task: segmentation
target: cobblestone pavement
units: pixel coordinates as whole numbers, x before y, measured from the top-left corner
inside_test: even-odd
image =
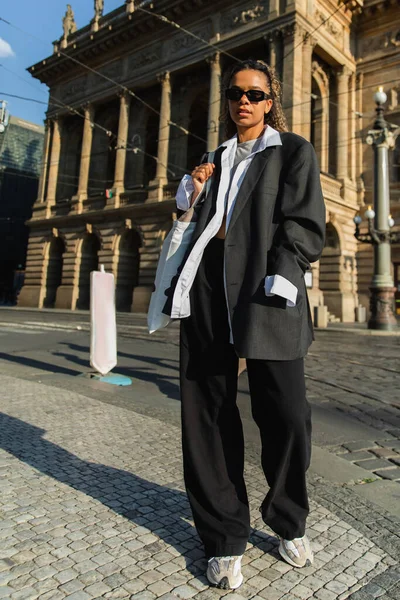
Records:
[[[386,338],[361,337],[357,335],[321,332],[306,359],[307,386],[309,400],[314,404],[325,405],[344,413],[385,434],[378,440],[374,438],[355,441],[350,440],[339,446],[332,445],[329,449],[344,458],[370,471],[380,478],[400,481],[400,337]]]
[[[189,599],[209,600],[228,595],[233,599],[297,600],[311,598],[322,600],[368,600],[379,597],[385,600],[399,600],[399,521],[354,495],[350,489],[329,484],[319,478],[310,479],[311,511],[308,530],[316,553],[314,565],[297,571],[279,559],[276,539],[261,521],[258,510],[265,488],[262,474],[252,453],[247,455],[246,472],[254,529],[243,561],[245,584],[235,593],[209,588],[204,577],[205,561],[192,521],[183,486],[179,429],[170,423],[81,395],[73,391],[0,374],[2,397],[0,468],[2,480],[0,533],[1,537],[0,598],[23,600],[31,598],[85,600],[98,598]]]

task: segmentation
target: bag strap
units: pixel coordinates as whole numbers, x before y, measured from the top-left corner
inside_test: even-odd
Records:
[[[211,186],[212,175],[207,181],[206,183],[204,193],[205,191],[205,196],[209,193]],[[211,151],[210,153],[209,151],[207,158],[207,162],[213,162],[215,155],[215,151]],[[200,193],[190,208],[194,208],[196,206],[203,194],[201,193]]]

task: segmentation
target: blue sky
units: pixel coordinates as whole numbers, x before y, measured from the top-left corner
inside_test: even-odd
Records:
[[[43,124],[46,106],[16,99],[5,96],[6,93],[32,98],[46,102],[48,101],[47,87],[32,77],[25,69],[51,54],[53,50],[52,42],[62,36],[62,18],[66,11],[67,1],[63,0],[4,0],[0,4],[0,16],[24,31],[23,34],[0,20],[0,63],[6,68],[0,68],[0,99],[7,100],[9,112],[13,115],[39,124]],[[79,28],[85,26],[92,19],[94,12],[94,0],[69,0],[75,15],[75,19]],[[105,0],[105,14],[124,4],[124,0]],[[30,34],[40,39],[35,39],[26,34]]]

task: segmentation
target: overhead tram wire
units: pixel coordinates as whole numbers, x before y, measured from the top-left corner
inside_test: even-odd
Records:
[[[160,112],[142,99],[136,94],[118,82],[72,57],[59,49],[58,53],[64,56],[124,90],[156,114],[160,116]],[[141,7],[137,7],[137,10],[141,10],[179,29],[217,51],[227,55],[240,63],[242,61],[236,57],[219,48],[214,44],[205,40],[164,16],[154,12],[148,11]],[[316,31],[338,12],[342,6],[346,4],[350,0],[339,0],[339,5],[334,12],[309,33],[307,32],[306,36],[310,36]],[[21,33],[29,36],[47,46],[47,42],[30,33],[23,30],[0,16],[0,20],[19,31]],[[191,132],[173,121],[167,123],[176,127],[186,135],[191,135],[195,138],[205,143],[208,141]],[[284,110],[297,106],[310,103],[310,99],[306,101],[286,106]],[[299,46],[304,42],[301,42],[282,58],[282,60],[290,55]],[[352,90],[348,90],[335,95],[336,97],[342,94],[350,94]],[[330,104],[337,106],[334,101],[330,100]],[[319,96],[320,100],[328,97],[326,96]],[[374,86],[366,86],[361,89],[369,87],[376,87]]]
[[[109,77],[105,75],[66,53],[58,49],[57,53],[63,56],[89,71],[95,74],[123,90],[123,91],[137,100],[145,106],[151,111],[160,116],[160,112],[128,88]],[[47,42],[45,42],[41,39],[28,32],[26,32],[20,28],[14,25],[10,22],[1,17],[0,16],[0,21],[2,21],[13,28],[14,28],[24,35],[28,35],[47,46]],[[168,124],[176,127],[188,135],[191,135],[200,141],[207,143],[205,139],[190,132],[173,121],[169,120]]]
[[[157,157],[145,152],[136,146],[123,146],[113,148],[114,150],[121,149],[126,149],[131,151],[136,152],[142,153],[158,161]],[[325,146],[314,146],[317,151],[321,150],[325,150],[327,148],[332,148],[332,145],[329,141]],[[94,153],[96,154],[85,155],[82,157],[96,156],[100,155],[107,154],[109,150],[103,150],[105,151]],[[171,166],[177,168],[183,172],[187,170],[180,166],[176,165],[172,163],[167,164]],[[348,139],[348,143],[354,140],[360,139],[359,134]],[[67,177],[79,179],[79,176],[73,176],[65,174],[60,174],[61,177]],[[347,145],[346,143],[339,145],[337,143],[333,145],[335,149],[343,147]],[[362,118],[372,118],[374,113],[371,113],[371,115],[367,114],[362,115]],[[303,125],[309,125],[310,121],[302,123],[295,123],[294,125],[298,126]],[[100,183],[104,183],[107,181],[98,179],[95,180],[91,178],[92,181],[96,181]],[[49,167],[55,164],[60,164],[60,160],[54,163],[48,163],[48,168]],[[25,98],[25,100],[29,101],[40,102],[35,99]],[[350,121],[353,117],[346,117],[344,120]],[[84,119],[84,115],[78,114]],[[165,141],[162,137],[159,141]],[[69,108],[68,105],[64,105],[65,107]],[[44,163],[42,161],[41,165],[42,167]],[[389,83],[396,80],[391,80]],[[373,86],[366,86],[369,87],[375,87]],[[338,120],[334,121],[338,123]],[[9,72],[13,73],[12,71]]]
[[[136,146],[131,148],[122,146],[114,148],[116,150],[121,149],[125,149],[135,153],[138,152],[157,160],[157,157],[143,151]],[[85,158],[107,154],[110,150],[106,150],[99,152],[86,155],[80,157]],[[332,148],[332,144],[328,143],[324,146],[319,146],[315,145],[315,151],[325,150],[327,147]],[[60,172],[59,177],[79,179],[79,175],[70,175]],[[100,183],[107,183],[107,180],[90,178],[92,181]],[[183,173],[187,170],[180,166],[168,163],[171,166],[180,169]],[[340,145],[336,144],[333,145],[335,149],[343,147],[348,144],[345,143]],[[49,167],[55,164],[60,164],[61,160],[48,163],[48,167]],[[295,123],[296,126],[309,125],[309,121],[304,123]],[[348,139],[348,142],[359,139],[359,136],[355,136]],[[373,114],[369,115],[363,115],[363,118],[369,118],[373,117]],[[28,101],[32,101],[41,102],[33,99],[23,98]],[[346,117],[344,120],[350,121],[353,117]],[[174,177],[175,174],[172,169],[168,169]],[[158,141],[165,141],[162,138]],[[43,166],[43,162],[39,164]]]
[[[135,10],[141,11],[158,19],[163,22],[169,24],[175,28],[200,41],[205,45],[212,48],[216,51],[229,57],[239,63],[243,63],[244,61],[227,52],[216,45],[193,33],[172,20],[161,14],[139,7]],[[338,7],[324,20],[310,32],[306,32],[305,39],[307,39],[313,35],[317,30],[328,22],[331,18],[337,14],[337,12],[351,0],[338,0]],[[280,60],[280,66],[282,65],[284,60],[294,52],[297,48],[303,44],[304,39],[285,55]],[[285,107],[287,109],[311,102],[308,100],[304,102],[295,104]],[[287,83],[285,85],[293,88],[293,84]],[[209,104],[211,105],[221,101],[217,100]],[[341,93],[350,93],[350,89],[349,91]],[[337,103],[331,102],[333,104],[337,106]]]
[[[160,14],[148,10],[142,7],[149,2],[144,2],[136,9],[156,18],[182,31],[186,34],[197,39],[207,46],[233,59],[241,64],[243,61],[220,48],[217,45],[207,41],[183,27],[177,23]],[[156,114],[160,116],[160,112],[153,107],[128,88],[122,84],[105,75],[66,53],[58,49],[58,54],[64,56],[77,64],[119,87],[136,99]],[[23,34],[27,35],[47,46],[47,42],[30,33],[23,30],[0,16],[0,21],[4,22],[11,27],[14,28]],[[207,143],[207,140],[191,132],[173,121],[169,120],[168,124],[176,127],[187,135],[191,135],[200,141]],[[339,0],[339,5],[335,11],[315,28],[312,32],[306,35],[310,36],[316,31],[340,10],[341,6],[346,4],[349,0]],[[282,61],[290,55],[302,42],[301,42],[282,58]],[[290,106],[285,108],[291,108]]]
[[[38,100],[33,98],[29,98],[17,95],[4,92],[0,91],[0,95],[9,97],[25,101],[36,102],[34,103],[42,104],[47,106],[48,104],[48,102]]]
[[[344,148],[348,147],[348,143],[359,139],[359,136],[355,136],[348,138],[347,142],[340,144],[337,143],[333,145],[328,142],[323,146],[315,145],[314,148],[316,152],[334,148],[336,152],[340,148]],[[23,177],[38,180],[40,177],[21,173],[13,173],[13,177]],[[77,183],[66,181],[62,181],[62,185],[64,186],[73,187],[76,191],[78,188]],[[90,190],[94,191],[98,191],[100,194],[104,193],[107,188],[105,187],[97,187],[91,186]],[[141,189],[134,189],[130,190],[126,190],[130,193],[141,193],[144,191]],[[59,176],[61,178],[65,177],[72,178],[79,178],[79,176],[72,176],[65,174],[60,173]],[[335,177],[335,175],[328,172],[321,172],[322,174]],[[90,179],[92,181],[99,182],[104,180]],[[153,157],[152,155],[148,155]]]
[[[207,46],[212,48],[220,53],[225,55],[239,63],[243,63],[244,62],[228,52],[220,48],[215,44],[211,43],[197,35],[186,29],[174,21],[161,14],[138,7],[137,10],[153,16],[161,21],[166,23],[194,38],[200,41]],[[338,6],[332,13],[310,32],[306,32],[305,39],[309,38],[339,12],[341,8],[352,0],[338,0]],[[279,64],[282,65],[285,59],[293,53],[297,48],[303,44],[304,39],[300,42],[285,55],[280,60]],[[290,105],[284,108],[287,109],[293,108],[302,105],[311,103],[311,97],[310,100]],[[344,94],[350,94],[352,90],[348,90],[335,95],[337,96]],[[330,104],[337,106],[339,105],[331,100]],[[319,99],[324,99],[329,96],[320,96]],[[286,83],[289,87],[293,87],[291,83]],[[211,105],[221,101],[220,100],[216,100]],[[354,113],[358,111],[350,111]]]
[[[62,108],[66,108],[71,112],[85,119],[85,116],[74,108],[66,104],[50,95],[50,98],[48,102],[42,102],[36,99],[30,98],[20,98],[25,100],[44,104],[45,105],[51,104]],[[36,90],[36,86],[29,80],[27,80],[2,64],[0,66],[4,69],[32,87]],[[109,130],[108,130],[94,121],[92,121],[92,124],[102,129],[105,133],[109,133]],[[397,83],[398,79],[392,79],[381,83],[384,85],[392,83]],[[311,103],[308,99],[307,101],[289,106],[289,108]],[[350,111],[356,113],[357,118],[368,118],[368,115],[360,114],[356,111]],[[372,84],[367,86],[363,86],[362,90],[376,87],[376,84]],[[295,126],[306,125],[311,122],[303,122],[301,123],[294,123]],[[3,92],[2,93],[3,95],[7,95],[11,97],[17,97],[17,96]],[[181,169],[183,171],[182,167],[169,163],[173,167]],[[351,90],[335,95],[349,94]],[[317,98],[322,99],[329,98],[329,96],[320,96]],[[337,104],[330,99],[330,104],[337,106]],[[40,89],[40,92],[47,94],[45,90]],[[127,149],[134,148],[131,144]],[[179,137],[187,136],[186,133]],[[117,135],[112,134],[116,139]],[[190,131],[188,135],[192,135]],[[137,151],[141,151],[139,147]],[[163,139],[158,141],[164,141]]]
[[[303,44],[305,40],[309,39],[312,35],[324,25],[333,17],[339,12],[342,7],[348,5],[346,4],[352,0],[338,0],[338,5],[336,9],[324,20],[320,22],[321,23],[310,32],[306,32],[305,37],[285,55],[280,59],[280,65],[283,65],[284,60],[293,53],[294,53],[297,48]]]
[[[170,169],[168,165],[183,172],[187,171],[182,167],[169,162],[166,166],[157,159],[159,158],[146,152],[137,146],[130,145],[119,147],[115,146],[113,150],[123,149],[127,149],[141,153],[150,157],[163,166],[175,176],[175,173]],[[75,114],[86,121],[85,115],[81,113],[76,109],[50,95],[48,104],[52,104],[59,107],[68,109],[71,113]],[[118,139],[117,135],[95,121],[91,120],[90,122],[93,127],[96,127],[101,130],[110,138]],[[26,80],[9,69],[0,64],[2,68],[16,76],[23,81]],[[42,92],[48,94],[43,89]],[[29,84],[31,82],[25,81]]]
[[[77,64],[119,87],[135,98],[159,116],[160,112],[147,103],[136,94],[121,84],[83,63],[72,57],[68,54],[59,50],[59,53]],[[219,52],[227,55],[238,62],[244,62],[239,59],[219,48],[214,44],[205,40],[162,15],[146,10],[142,7],[137,7],[137,10],[141,10],[175,27],[180,29],[190,36],[194,37],[203,43]],[[47,46],[47,42],[30,33],[25,31],[9,22],[0,16],[1,21],[14,28],[23,34],[27,35],[39,41]],[[186,135],[191,135],[202,142],[206,143],[205,139],[191,132],[173,121],[167,123],[176,127]],[[310,36],[336,14],[340,9],[348,0],[339,3],[338,8],[326,19],[322,22],[311,32],[306,34]],[[80,114],[77,110],[57,100],[62,106],[84,118],[84,115]],[[310,99],[306,101],[285,107],[286,109],[301,105],[310,103]],[[94,122],[91,123],[101,128],[105,133],[109,134],[110,132],[100,125]],[[282,58],[288,57],[302,42],[301,42]],[[349,94],[352,90],[347,90],[346,92],[342,92],[342,94]],[[337,105],[331,99],[330,104]],[[140,148],[136,148],[138,152],[143,152]],[[363,89],[375,86],[366,86],[361,89]],[[172,165],[182,170],[184,170],[176,165]],[[118,137],[115,133],[112,137]],[[325,98],[320,95],[320,99]],[[157,157],[152,156],[158,161]]]

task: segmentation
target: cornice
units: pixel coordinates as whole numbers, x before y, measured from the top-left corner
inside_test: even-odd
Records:
[[[136,220],[150,215],[167,215],[176,212],[176,200],[165,200],[161,202],[144,203],[137,205],[128,205],[113,209],[103,209],[85,212],[80,214],[69,214],[48,218],[30,219],[27,223],[31,230],[67,227],[75,227],[89,223],[95,225],[115,220],[118,221],[125,218],[131,218]]]

